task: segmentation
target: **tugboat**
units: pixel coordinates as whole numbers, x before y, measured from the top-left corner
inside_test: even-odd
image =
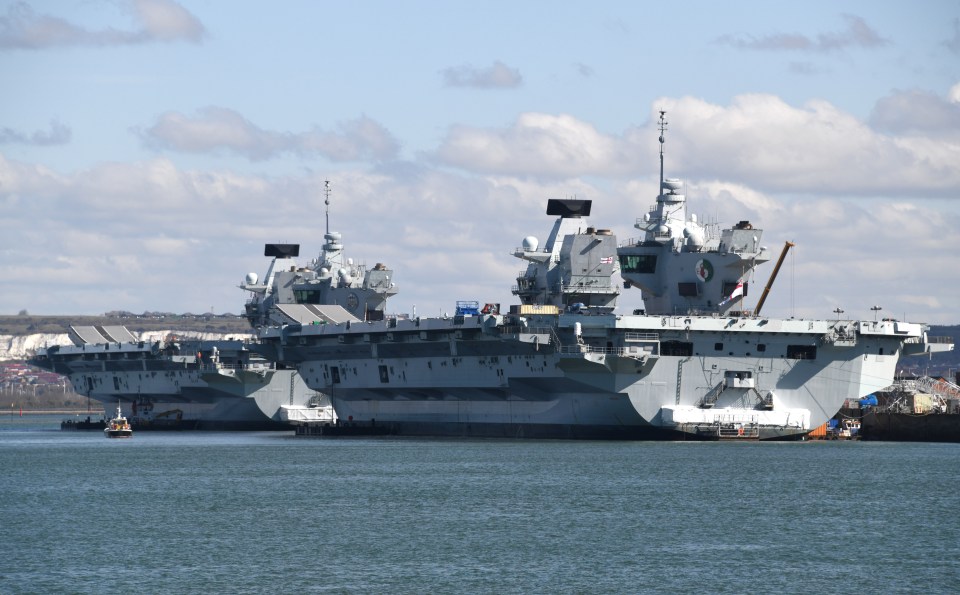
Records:
[[[132,437],[133,433],[132,429],[127,419],[123,416],[119,401],[116,416],[108,421],[104,431],[106,438],[128,438]]]

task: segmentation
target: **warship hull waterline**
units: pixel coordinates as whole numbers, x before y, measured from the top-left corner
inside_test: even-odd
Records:
[[[340,418],[390,427],[397,434],[545,438],[633,439],[797,439],[828,421],[846,401],[891,385],[899,356],[952,348],[948,344],[928,341],[925,325],[893,321],[775,319],[739,310],[755,266],[770,259],[759,241],[761,232],[745,220],[724,231],[688,216],[681,182],[663,178],[663,134],[667,125],[661,113],[661,191],[653,208],[636,222],[645,237],[619,245],[610,231],[586,226],[582,219],[590,214],[591,201],[549,200],[547,214],[558,217],[542,250],[536,237],[527,237],[513,255],[528,262],[512,290],[521,303],[502,314],[498,305],[461,304],[454,317],[284,325],[261,328],[258,348],[268,359],[296,366],[307,385],[329,399]],[[615,313],[619,273],[625,286],[641,289],[646,309],[629,314]]]

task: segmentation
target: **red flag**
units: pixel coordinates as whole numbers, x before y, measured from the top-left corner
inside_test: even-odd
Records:
[[[735,289],[732,291],[731,295],[727,297],[718,304],[718,307],[723,307],[737,298],[743,296],[743,281],[739,280],[737,285]]]

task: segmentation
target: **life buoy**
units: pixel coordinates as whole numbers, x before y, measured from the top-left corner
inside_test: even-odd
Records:
[[[743,436],[744,434],[744,430],[741,426],[741,428],[738,428],[738,434],[739,436]]]

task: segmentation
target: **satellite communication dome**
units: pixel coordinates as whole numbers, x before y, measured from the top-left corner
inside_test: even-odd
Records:
[[[686,238],[686,245],[699,248],[704,245],[705,241],[703,230],[697,226],[684,227],[683,233]]]
[[[537,251],[539,243],[537,238],[533,236],[528,236],[523,239],[522,244],[524,251],[530,252]]]
[[[249,272],[245,277],[245,283],[248,285],[253,285],[257,284],[258,280],[258,275],[254,272]]]

